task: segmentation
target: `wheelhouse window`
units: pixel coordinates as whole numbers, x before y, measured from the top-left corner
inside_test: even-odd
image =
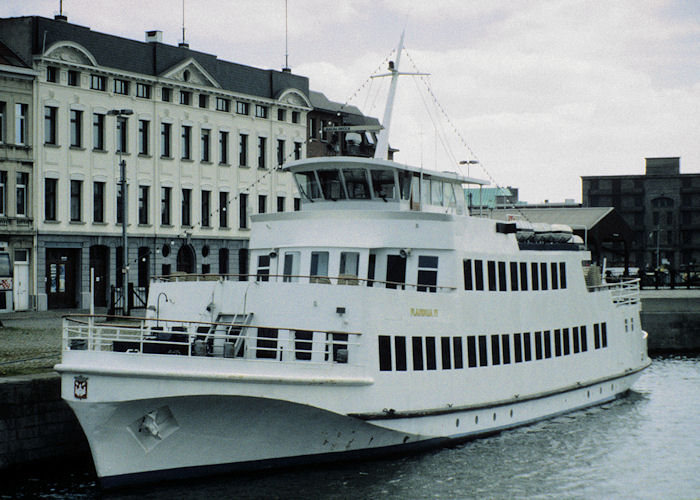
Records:
[[[438,256],[419,256],[418,262],[417,291],[421,291],[436,292],[437,277],[438,271]]]
[[[315,200],[322,199],[321,190],[316,179],[314,171],[310,171],[306,172],[298,172],[294,174],[300,193],[308,200]]]
[[[370,190],[366,169],[343,169],[342,173],[345,180],[348,198],[353,199],[370,199]]]
[[[396,193],[394,175],[392,170],[372,170],[371,173],[372,184],[375,198],[380,198],[384,200],[392,199],[396,199]]]
[[[341,199],[345,199],[345,195],[339,173],[339,171],[335,169],[329,170],[320,170],[317,172],[323,194],[326,200],[327,199],[335,201]]]

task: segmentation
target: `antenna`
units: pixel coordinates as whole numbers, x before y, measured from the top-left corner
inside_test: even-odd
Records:
[[[289,54],[288,53],[288,0],[285,0],[285,65],[283,69],[284,72],[291,72],[291,68],[289,67],[288,58]]]
[[[179,47],[189,48],[189,44],[186,42],[185,29],[185,0],[182,0],[182,42],[179,43]]]

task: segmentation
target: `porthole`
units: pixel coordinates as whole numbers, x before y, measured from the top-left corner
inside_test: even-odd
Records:
[[[208,245],[204,245],[202,248],[202,255],[203,257],[207,257],[209,255],[210,251],[210,249]]]
[[[162,247],[161,252],[163,256],[164,257],[168,257],[170,253],[170,245],[166,243]]]
[[[496,418],[496,414],[494,411],[493,416],[493,420],[495,421],[497,417]]]
[[[475,424],[478,424],[479,420],[478,414],[476,417],[475,415]]]

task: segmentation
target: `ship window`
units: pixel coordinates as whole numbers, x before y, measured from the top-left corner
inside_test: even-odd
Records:
[[[509,264],[510,270],[511,291],[517,291],[518,289],[518,263],[516,262],[510,262]]]
[[[559,264],[559,268],[560,288],[564,290],[567,286],[566,273],[566,263],[564,262],[560,262]]]
[[[319,283],[327,283],[328,269],[328,260],[329,252],[311,252],[311,258],[310,273],[312,277],[310,282]]]
[[[338,363],[348,363],[348,334],[336,333],[327,333],[326,340],[326,351],[325,360],[328,361],[329,354],[328,353],[329,346],[331,347],[332,355],[332,361]]]
[[[402,336],[396,336],[394,339],[395,348],[396,370],[399,371],[407,371],[406,345],[406,337]]]
[[[574,353],[578,353],[580,352],[579,335],[579,328],[577,327],[573,327],[572,331],[573,343],[573,351]]]
[[[521,262],[520,265],[520,287],[522,291],[527,291],[528,289],[527,267],[527,263]]]
[[[370,253],[368,261],[368,269],[367,280],[368,278],[367,284],[368,288],[373,286],[373,281],[375,277],[376,254]]]
[[[583,326],[580,326],[580,335],[581,351],[586,353],[587,349],[587,328],[585,325],[581,325]]]
[[[492,365],[500,365],[500,352],[499,343],[500,339],[498,334],[494,335],[491,335],[491,345]]]
[[[423,370],[423,348],[422,337],[412,337],[412,346],[413,370]]]
[[[305,331],[295,331],[295,358],[298,360],[311,360],[312,353],[313,339],[313,332]]]
[[[531,361],[532,357],[531,356],[531,341],[530,337],[531,337],[529,332],[524,332],[523,335],[524,358],[525,361]]]
[[[283,281],[286,282],[297,282],[298,280],[300,259],[300,252],[285,252],[284,258],[283,271],[284,276]]]
[[[426,337],[426,362],[428,370],[436,370],[436,352],[435,337]]]
[[[441,349],[442,365],[442,369],[451,369],[451,356],[450,341],[450,337],[441,337]]]
[[[454,364],[454,369],[463,369],[463,360],[462,337],[453,337]]]
[[[531,263],[531,271],[532,291],[533,289],[535,291],[539,289],[539,273],[538,264],[536,263]]]
[[[511,361],[510,356],[510,344],[509,335],[503,333],[501,336],[502,354],[503,364],[510,364]]]
[[[495,261],[487,261],[487,265],[488,281],[489,291],[496,291],[496,265]]]
[[[429,204],[431,203],[430,196],[430,184],[431,182],[429,178],[422,178],[421,189],[422,200],[424,204]]]
[[[570,342],[569,329],[565,327],[562,331],[563,349],[563,354],[565,355],[569,355],[570,353]]]
[[[551,287],[554,291],[555,290],[559,288],[558,267],[558,263],[551,262]]]
[[[515,335],[514,333],[514,360],[517,364],[518,363],[522,362],[522,346],[521,335],[520,333],[516,333]]]
[[[537,330],[534,334],[535,342],[535,357],[538,361],[539,360],[543,359],[542,332]]]
[[[604,321],[601,325],[601,344],[603,348],[607,347],[607,325]]]
[[[256,358],[269,359],[276,359],[277,355],[277,343],[278,331],[277,329],[263,328],[258,328],[258,333],[256,353]]]
[[[600,347],[600,325],[596,323],[595,325],[594,323],[594,345],[595,349],[599,349]]]
[[[474,272],[475,286],[476,290],[484,290],[483,269],[483,260],[474,260]]]
[[[544,340],[544,354],[545,358],[550,358],[552,357],[551,348],[551,334],[549,330],[543,332]]]
[[[316,179],[315,173],[311,170],[306,172],[299,172],[294,174],[301,195],[307,199],[312,201],[318,199],[322,199],[320,188]]]
[[[499,291],[507,291],[506,263],[499,260],[498,265]]]
[[[433,179],[431,182],[431,204],[436,205],[443,205],[443,186],[442,182]]]
[[[398,172],[401,196],[402,200],[409,201],[411,194],[411,188],[413,176],[412,172],[405,171]]]
[[[562,345],[561,330],[559,329],[555,329],[554,331],[555,349],[555,356],[560,357],[562,354]]]
[[[445,206],[451,207],[455,207],[457,205],[455,193],[453,184],[449,183],[444,183],[444,196]]]
[[[419,256],[418,262],[417,291],[423,291],[436,292],[437,277],[438,271],[438,257],[434,256]]]
[[[345,182],[347,193],[349,199],[370,199],[370,192],[366,169],[345,169],[342,171]]]
[[[468,365],[470,367],[477,367],[476,341],[475,336],[467,336],[467,343]]]
[[[269,281],[270,267],[270,255],[258,255],[258,260],[257,281]]]
[[[480,366],[488,366],[487,347],[487,343],[486,336],[480,335],[478,336],[479,354],[479,362]]]
[[[473,290],[472,275],[472,263],[471,259],[465,259],[463,262],[464,284],[465,290]]]
[[[541,277],[541,290],[547,290],[548,286],[547,269],[547,264],[545,263],[541,263],[540,265]]]
[[[387,261],[386,288],[396,289],[398,287],[404,290],[406,267],[406,259],[398,255],[387,255]]]
[[[340,263],[339,276],[342,278],[357,278],[359,270],[359,252],[341,252],[340,259]]]
[[[391,371],[392,367],[391,354],[391,344],[390,337],[381,335],[378,337],[379,361],[380,371]]]
[[[325,199],[335,201],[341,199],[345,199],[345,195],[340,178],[339,170],[333,169],[331,170],[318,170],[317,174],[320,182],[322,191]]]
[[[379,198],[383,200],[396,199],[395,184],[393,172],[392,170],[371,170],[371,177],[373,188],[373,192],[374,198]]]

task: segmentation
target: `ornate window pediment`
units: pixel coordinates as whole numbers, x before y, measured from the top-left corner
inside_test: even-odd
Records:
[[[311,104],[307,97],[300,91],[296,89],[290,88],[285,90],[278,96],[278,102],[281,104],[286,104],[294,106],[305,107],[312,108]]]
[[[193,58],[189,58],[168,69],[159,76],[196,85],[209,86],[219,88],[221,87],[219,83]]]
[[[96,58],[86,49],[77,43],[65,41],[60,41],[48,48],[44,54],[48,58],[78,64],[92,66],[97,66]]]

